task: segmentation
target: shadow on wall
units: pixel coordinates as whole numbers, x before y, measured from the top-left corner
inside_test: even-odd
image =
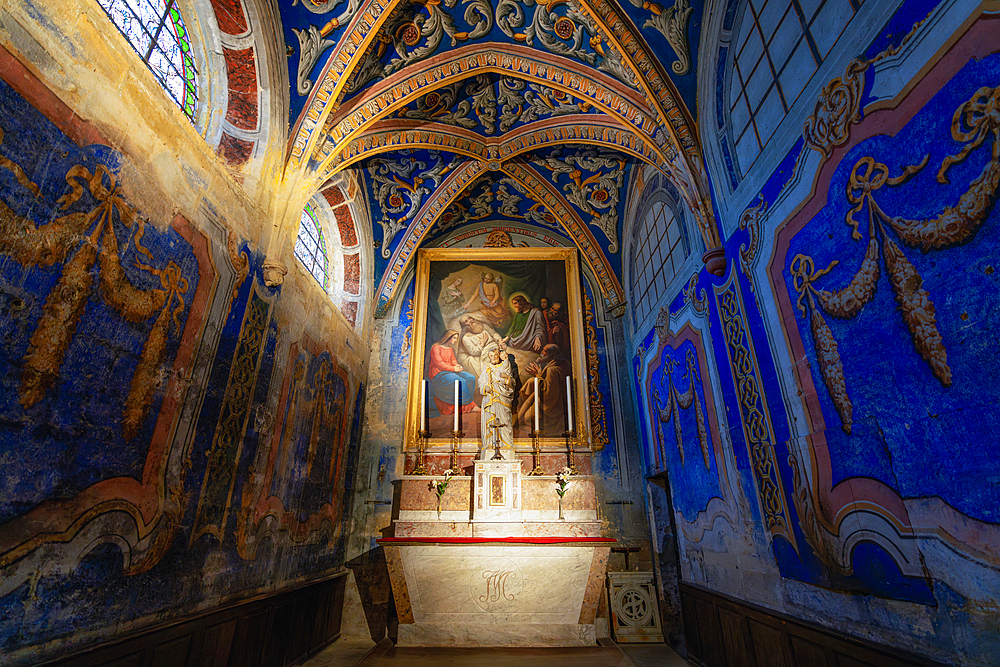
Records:
[[[348,562],[347,567],[353,571],[372,641],[378,642],[387,636],[394,641],[396,640],[398,624],[383,547],[377,547]]]

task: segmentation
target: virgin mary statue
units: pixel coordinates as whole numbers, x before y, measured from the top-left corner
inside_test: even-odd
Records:
[[[483,448],[480,457],[485,458],[491,450],[498,449],[504,451],[503,458],[508,459],[513,455],[513,434],[512,403],[515,385],[509,359],[499,346],[494,345],[485,350],[486,359],[478,383],[480,391],[484,397],[481,416],[481,432]]]

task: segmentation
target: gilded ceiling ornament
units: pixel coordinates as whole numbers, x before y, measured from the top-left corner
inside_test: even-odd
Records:
[[[459,156],[453,156],[450,162],[446,162],[442,154],[435,151],[429,153],[433,162],[429,164],[410,155],[411,151],[405,150],[401,158],[390,160],[372,159],[369,165],[369,174],[373,181],[373,194],[382,210],[383,216],[379,223],[383,229],[382,257],[388,259],[391,254],[391,244],[397,233],[406,227],[421,208],[425,197],[433,193],[440,185],[445,175],[452,171],[460,160]]]
[[[648,8],[652,15],[643,25],[644,28],[652,28],[661,33],[673,50],[678,59],[671,66],[671,70],[678,75],[685,75],[690,70],[690,57],[687,30],[693,9],[690,5],[688,0],[676,0],[672,6],[665,9],[657,3],[632,0],[632,4],[638,7]]]
[[[573,153],[565,155],[563,149],[557,148],[539,162],[552,172],[551,181],[558,185],[560,176],[566,176],[571,180],[562,187],[568,201],[592,216],[590,223],[602,230],[610,242],[609,251],[615,254],[618,250],[618,207],[624,176],[624,169],[627,163],[621,156],[602,149],[601,148],[575,148]],[[590,172],[589,177],[583,172]]]
[[[905,245],[927,252],[941,250],[963,244],[982,226],[996,202],[1000,176],[1000,88],[983,87],[955,110],[950,132],[955,141],[965,144],[958,154],[944,157],[937,174],[937,181],[947,183],[947,171],[952,165],[962,162],[988,139],[991,159],[955,205],[946,207],[936,219],[912,220],[886,213],[873,196],[883,186],[900,187],[927,165],[929,155],[921,163],[905,168],[899,176],[889,177],[889,167],[871,157],[863,157],[853,166],[846,194],[848,202],[853,205],[844,218],[857,242],[864,239],[863,228],[868,232],[867,249],[859,270],[844,288],[832,292],[816,287],[815,282],[841,263],[835,259],[826,269],[816,270],[812,257],[801,254],[795,256],[789,265],[800,313],[809,316],[821,373],[846,433],[850,434],[853,406],[848,396],[837,344],[821,313],[842,319],[854,319],[874,297],[880,273],[880,252],[899,309],[908,328],[915,348],[944,387],[951,386],[952,376],[943,339],[937,327],[935,307],[917,270],[893,238],[897,237]],[[854,217],[866,208],[868,213],[867,227]]]
[[[509,248],[514,247],[510,234],[505,231],[497,229],[495,229],[488,233],[487,239],[484,244],[484,247],[491,248]]]
[[[443,232],[460,226],[464,224],[473,222],[487,218],[493,214],[492,202],[493,198],[492,184],[489,180],[481,181],[471,188],[472,192],[467,199],[455,202],[442,213],[437,222],[438,232]]]

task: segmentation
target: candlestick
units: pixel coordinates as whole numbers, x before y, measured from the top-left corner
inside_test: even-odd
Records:
[[[454,431],[460,431],[459,418],[459,403],[460,381],[455,379],[454,386],[454,407],[455,411],[454,416]]]
[[[540,430],[539,425],[540,425],[539,412],[539,378],[535,376],[534,381],[534,429],[536,432]]]
[[[566,380],[567,417],[567,430],[572,432],[574,429],[573,410],[572,399],[572,392],[571,377],[567,375]]]
[[[425,378],[422,382],[420,401],[420,431],[426,431],[427,403],[426,405],[427,398],[428,382]]]

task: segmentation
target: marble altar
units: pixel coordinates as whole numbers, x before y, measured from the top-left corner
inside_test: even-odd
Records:
[[[559,501],[555,476],[525,476],[517,456],[500,460],[482,458],[472,461],[471,476],[452,477],[437,512],[437,496],[428,486],[435,476],[405,475],[399,486],[398,516],[394,521],[393,536],[379,540],[385,551],[399,621],[398,644],[402,646],[567,646],[596,644],[594,622],[603,589],[608,556],[614,540],[601,537],[593,477],[582,475],[574,476],[563,500],[563,519],[559,519]]]

